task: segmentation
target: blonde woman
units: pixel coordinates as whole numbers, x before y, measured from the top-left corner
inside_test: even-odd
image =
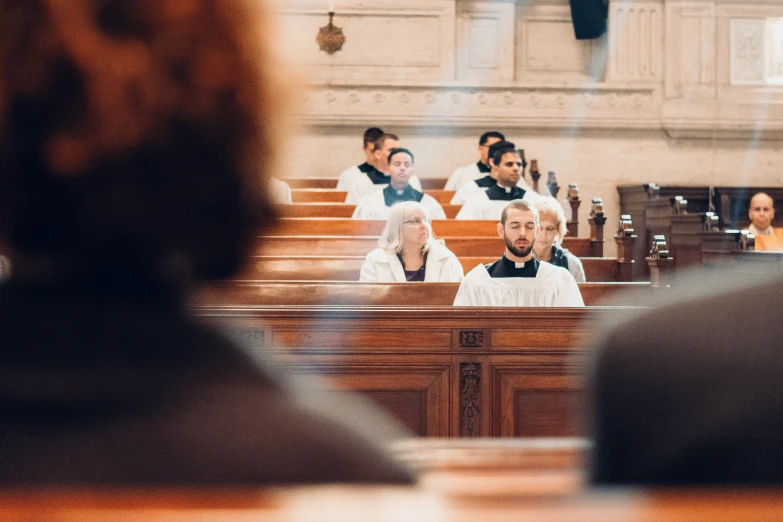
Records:
[[[578,283],[586,281],[583,265],[577,256],[560,246],[567,232],[565,212],[559,202],[551,197],[542,197],[535,205],[540,215],[540,223],[541,231],[534,244],[534,254],[535,258],[567,269]]]
[[[368,254],[360,272],[360,281],[399,282],[412,281],[435,282],[460,282],[464,275],[462,267],[456,256],[443,245],[435,240],[433,234],[429,218],[424,207],[418,202],[409,201],[399,203],[392,206],[384,231],[378,242],[379,247]]]

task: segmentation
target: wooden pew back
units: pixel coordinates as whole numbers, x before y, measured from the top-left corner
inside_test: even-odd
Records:
[[[327,189],[292,189],[292,199],[293,203],[344,203],[347,195],[347,191],[339,191]],[[428,195],[432,197],[442,205],[448,205],[456,192],[439,189],[423,190]]]
[[[283,217],[316,218],[349,218],[352,216],[356,206],[352,204],[336,203],[296,203],[292,204],[276,205],[278,214]],[[448,219],[454,219],[463,205],[456,205],[446,204],[441,205]]]

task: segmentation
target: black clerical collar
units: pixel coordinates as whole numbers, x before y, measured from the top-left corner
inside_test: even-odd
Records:
[[[478,161],[476,165],[480,173],[489,173],[490,171],[490,167],[480,161]]]
[[[406,201],[413,201],[420,202],[423,198],[423,193],[413,189],[409,184],[403,190],[399,191],[395,189],[390,185],[383,189],[385,205],[390,207],[395,203]]]
[[[475,180],[476,185],[481,188],[488,188],[493,186],[496,185],[496,180],[489,175],[485,176],[485,177]]]
[[[507,189],[496,184],[496,185],[489,188],[486,192],[487,195],[490,200],[504,200],[509,201],[517,199],[522,199],[526,192],[526,191],[517,186],[512,187],[507,193]]]
[[[373,166],[366,162],[358,167],[359,170],[367,175],[373,184],[386,184],[390,183],[390,175],[383,174],[383,173]]]
[[[517,263],[505,257],[505,255],[497,261],[485,266],[490,276],[494,278],[522,277],[535,278],[540,264],[539,260],[533,257],[528,261],[524,263],[518,263],[523,266],[517,267]]]

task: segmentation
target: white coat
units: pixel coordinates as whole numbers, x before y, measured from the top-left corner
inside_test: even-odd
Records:
[[[396,254],[387,252],[379,247],[368,254],[360,272],[360,281],[395,282],[406,282],[404,270],[400,261]],[[463,269],[457,257],[447,248],[438,242],[434,242],[429,251],[425,267],[425,282],[461,282],[464,275]]]

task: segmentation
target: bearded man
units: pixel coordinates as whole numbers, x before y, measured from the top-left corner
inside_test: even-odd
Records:
[[[454,302],[454,306],[554,307],[583,307],[584,303],[575,280],[568,270],[534,259],[533,247],[540,231],[539,214],[534,206],[524,200],[513,200],[503,209],[500,222],[497,226],[498,235],[504,239],[506,249],[503,257],[491,264],[477,266],[467,274],[461,284]]]

